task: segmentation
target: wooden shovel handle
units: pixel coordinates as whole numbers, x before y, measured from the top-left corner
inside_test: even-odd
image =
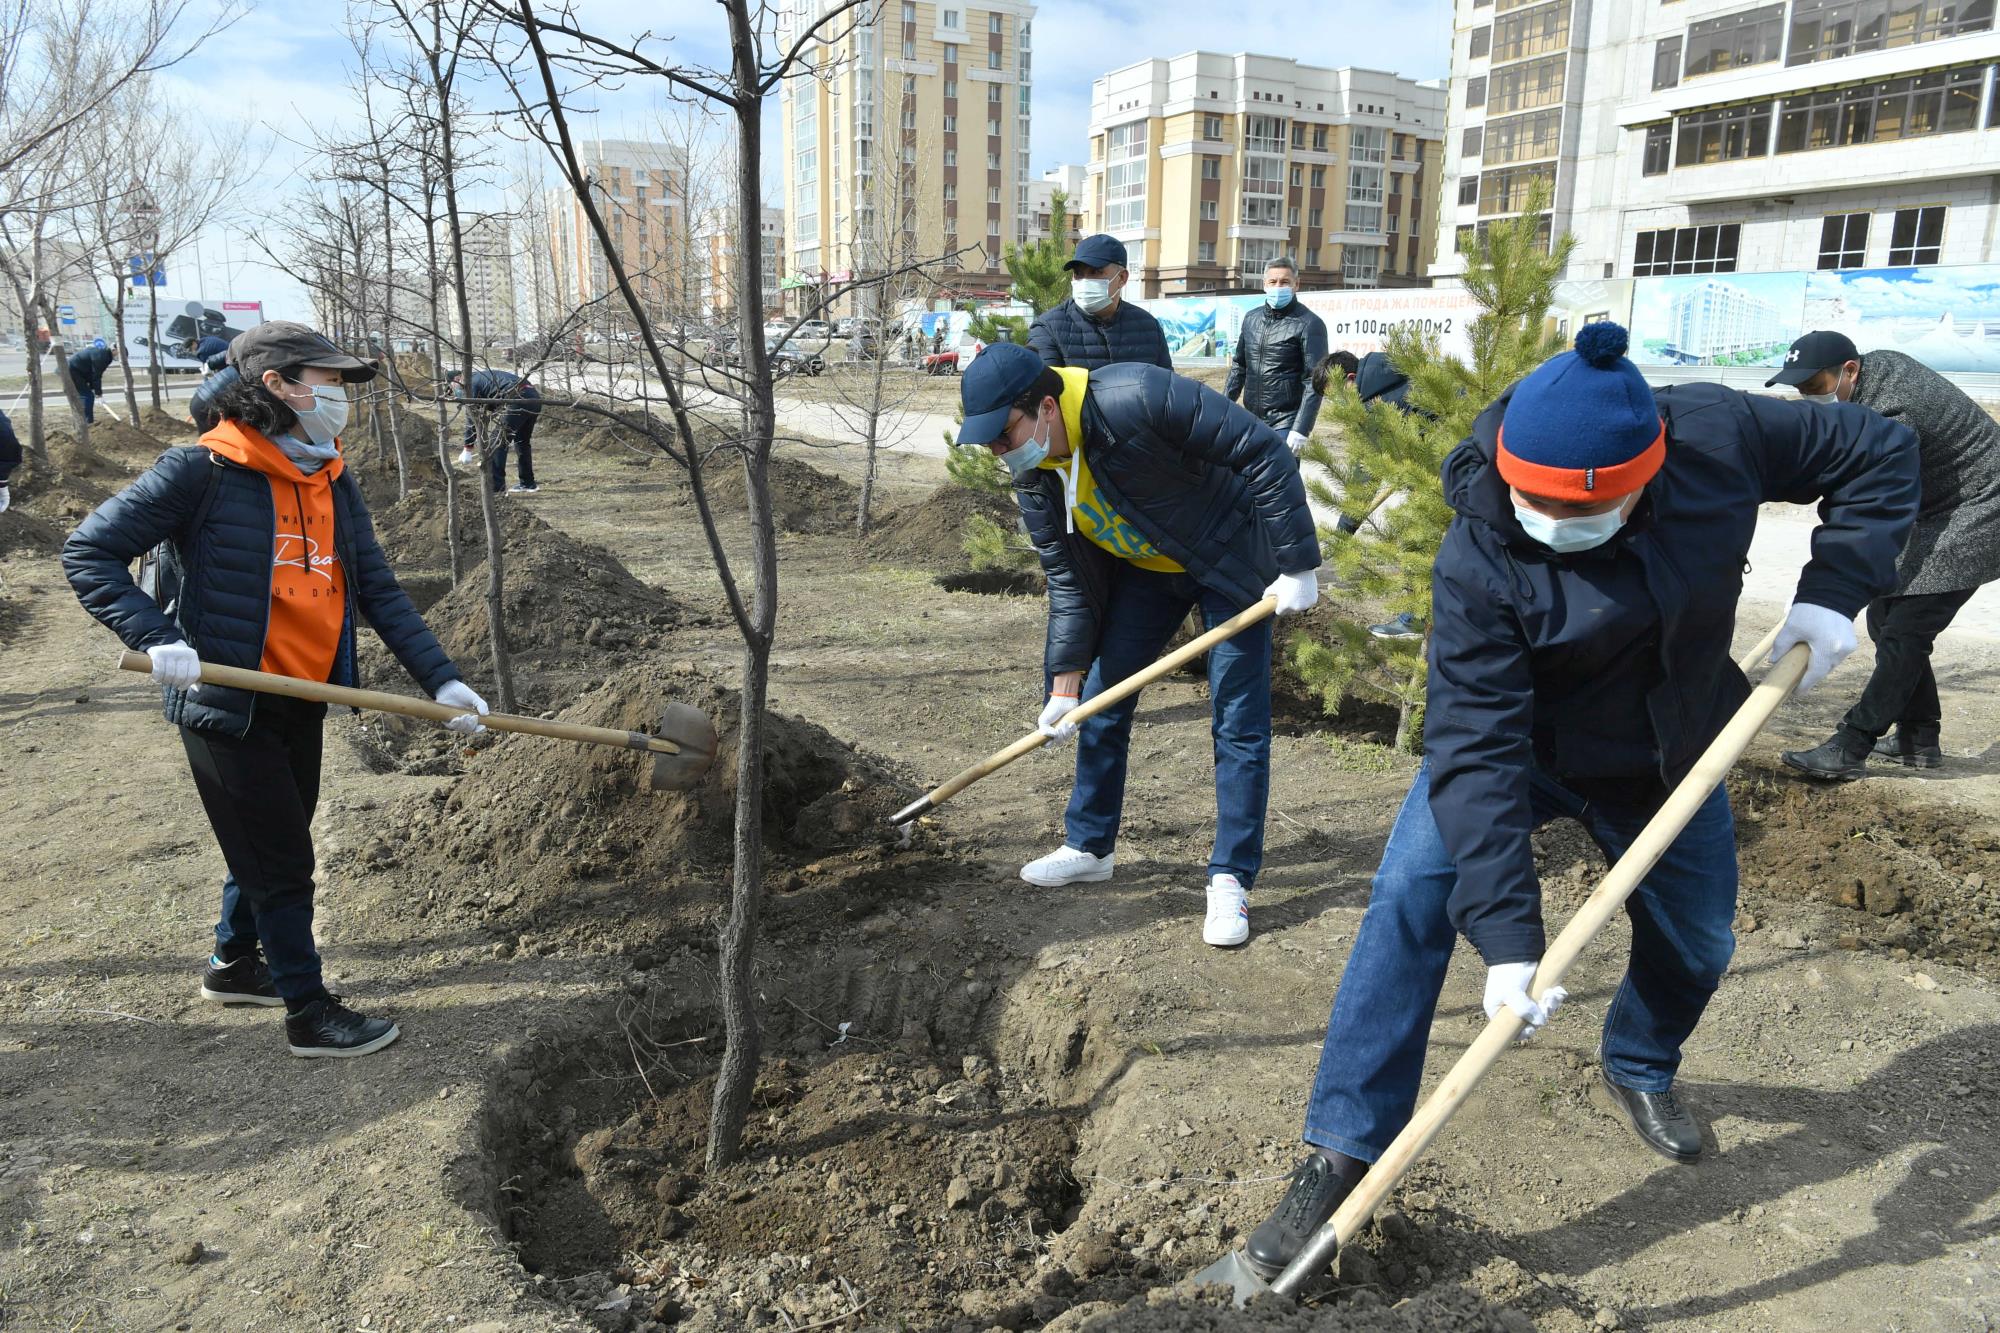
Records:
[[[1246,628],[1270,617],[1276,611],[1276,598],[1268,597],[1064,714],[1062,721],[1079,723],[1137,693],[1141,689]],[[904,824],[950,799],[968,786],[1047,744],[1050,739],[1037,729],[962,772],[890,818],[893,824]]]
[[[1530,997],[1537,998],[1556,985],[1673,842],[1802,677],[1809,661],[1809,649],[1802,643],[1788,651],[1721,732],[1546,951],[1529,986]],[[1357,1187],[1272,1286],[1272,1290],[1291,1296],[1328,1265],[1340,1247],[1357,1235],[1415,1160],[1433,1141],[1520,1032],[1523,1020],[1504,1005],[1449,1071]]]
[[[203,662],[200,682],[442,722],[465,713],[465,709],[413,697],[321,683],[270,673]],[[487,729],[658,753],[680,754],[680,747],[672,742],[642,733],[594,727],[503,713],[489,713],[480,719]],[[153,663],[148,655],[127,650],[120,654],[119,669],[150,675]]]

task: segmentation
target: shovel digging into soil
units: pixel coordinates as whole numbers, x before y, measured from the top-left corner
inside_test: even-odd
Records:
[[[1434,1141],[1522,1029],[1523,1019],[1503,1005],[1357,1186],[1284,1271],[1274,1276],[1258,1269],[1239,1248],[1193,1275],[1195,1285],[1225,1284],[1232,1289],[1236,1306],[1266,1291],[1293,1298],[1311,1278],[1327,1270],[1341,1247],[1358,1233],[1420,1154]],[[1545,953],[1527,992],[1534,1000],[1562,982],[1569,969],[1661,857],[1805,673],[1811,652],[1803,643],[1791,649],[1768,673]],[[1770,650],[1776,631],[1745,659],[1746,666]]]
[[[653,760],[645,786],[652,791],[686,790],[696,786],[715,760],[719,739],[707,715],[689,705],[671,702],[657,716],[657,734],[602,728],[501,713],[489,713],[480,720],[489,729],[647,752]],[[464,709],[410,696],[324,684],[281,675],[203,662],[200,682],[442,722],[464,713]],[[117,662],[121,670],[150,675],[153,663],[146,654],[125,650]]]

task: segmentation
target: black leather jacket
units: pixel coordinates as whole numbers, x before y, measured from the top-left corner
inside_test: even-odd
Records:
[[[1295,299],[1280,311],[1263,304],[1245,314],[1224,392],[1232,401],[1241,396],[1242,405],[1274,428],[1310,436],[1323,398],[1313,384],[1314,372],[1327,353],[1327,336],[1324,322]]]

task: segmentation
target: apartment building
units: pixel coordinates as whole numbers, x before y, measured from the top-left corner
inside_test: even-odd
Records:
[[[737,301],[736,232],[734,208],[713,208],[700,213],[695,222],[696,245],[704,260],[700,281],[700,305],[703,317],[711,321],[728,318],[734,313]],[[760,317],[774,316],[782,310],[781,284],[784,276],[784,246],[783,209],[764,207],[760,213],[760,224],[762,279],[760,283]]]
[[[478,347],[511,346],[517,339],[517,306],[514,253],[510,223],[503,214],[470,214],[464,218],[462,228],[468,304],[473,342]],[[455,304],[455,297],[447,295],[446,300]]]
[[[697,298],[700,263],[687,218],[685,156],[671,145],[641,141],[601,139],[577,143],[578,151],[616,251],[642,302],[670,316]],[[566,313],[616,290],[603,247],[567,184],[549,194],[549,227],[556,305]]]
[[[1086,205],[1087,170],[1082,164],[1063,164],[1044,172],[1040,179],[1030,182],[1028,189],[1029,207],[1027,238],[1031,242],[1046,239],[1051,235],[1053,199],[1058,192],[1065,197],[1066,216],[1065,239],[1073,246],[1082,236],[1081,224]]]
[[[1579,237],[1567,276],[1582,279],[1990,262],[2000,257],[2000,109],[1994,89],[2000,46],[1991,0],[1801,0],[1745,5],[1739,0],[1458,0],[1444,194],[1457,235],[1521,211],[1538,180],[1552,186],[1552,227]],[[1449,246],[1439,274],[1463,270]]]
[[[1138,62],[1093,81],[1088,229],[1117,235],[1134,258],[1133,273],[1147,297],[1259,287],[1267,260],[1290,255],[1305,289],[1425,284],[1435,254],[1445,89],[1372,69],[1320,68],[1277,56],[1192,52]]]
[[[1006,245],[1027,240],[1030,222],[1028,151],[1032,91],[1031,32],[1035,6],[1020,0],[890,0],[840,14],[804,52],[818,77],[785,79],[781,88],[787,271],[796,277],[845,282],[855,274],[944,259],[935,269],[948,295],[964,297],[1004,294],[1010,283],[1001,262]],[[780,21],[788,45],[837,4],[837,0],[797,0]],[[863,313],[850,298],[839,313]]]

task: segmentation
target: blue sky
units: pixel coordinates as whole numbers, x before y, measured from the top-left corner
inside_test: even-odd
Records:
[[[1045,0],[1035,17],[1032,165],[1037,174],[1056,163],[1087,161],[1087,127],[1091,81],[1106,71],[1135,61],[1198,49],[1286,54],[1312,64],[1388,69],[1415,78],[1444,78],[1449,72],[1451,0],[1322,0],[1315,5],[1245,4],[1220,6],[1211,0]],[[242,183],[277,210],[300,191],[310,154],[298,144],[312,133],[338,134],[357,118],[358,100],[347,84],[354,57],[343,26],[344,7],[331,0],[253,0],[245,16],[189,62],[161,77],[165,92],[211,119],[236,123],[272,145],[257,177]],[[273,317],[305,317],[304,291],[293,278],[271,269],[242,237],[211,232],[172,278],[171,291],[183,296],[265,300]],[[574,0],[582,21],[625,39],[643,28],[672,38],[671,52],[688,64],[716,64],[726,60],[727,31],[720,7],[710,0]],[[636,85],[601,97],[602,135],[642,138],[658,107],[651,89]],[[766,119],[767,160],[776,158],[775,97]],[[779,184],[774,161],[766,161],[767,196],[775,203]],[[510,166],[519,156],[511,148],[500,154]],[[217,0],[196,0],[197,10]]]

